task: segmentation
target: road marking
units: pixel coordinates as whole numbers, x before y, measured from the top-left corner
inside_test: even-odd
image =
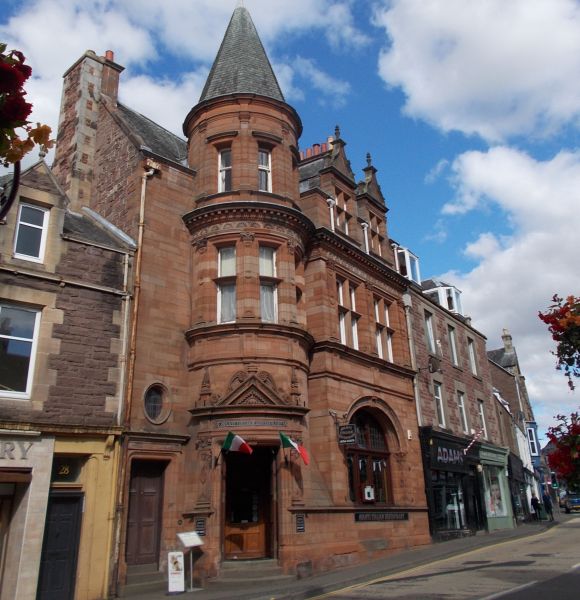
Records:
[[[497,543],[479,547],[464,553],[459,553],[453,556],[425,563],[412,568],[373,579],[341,588],[316,596],[311,597],[310,600],[320,600],[334,596],[350,590],[358,589],[370,585],[386,582],[393,579],[404,577],[421,569],[429,568],[481,552],[496,547],[513,543],[520,542],[524,540],[528,541],[547,534],[552,534],[563,524],[559,523],[549,529],[528,536],[502,541]],[[489,597],[481,600],[488,600],[493,597]]]
[[[490,595],[478,600],[495,600],[504,596],[512,593],[516,591],[520,591],[527,588],[532,586],[539,582],[536,581],[531,581],[531,582],[506,590]]]

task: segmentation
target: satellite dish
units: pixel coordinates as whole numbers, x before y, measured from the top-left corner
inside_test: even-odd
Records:
[[[439,371],[440,369],[440,362],[441,362],[439,358],[432,356],[430,356],[428,362],[427,368],[429,372],[430,373],[434,373]]]

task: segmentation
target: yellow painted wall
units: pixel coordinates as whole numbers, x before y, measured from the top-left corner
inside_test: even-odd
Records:
[[[58,437],[55,443],[55,455],[69,454],[86,457],[80,476],[80,482],[85,495],[78,560],[75,600],[99,600],[107,597],[110,562],[113,551],[113,540],[117,476],[119,465],[119,438],[104,436],[70,438]],[[57,485],[52,488],[68,488],[71,484]]]

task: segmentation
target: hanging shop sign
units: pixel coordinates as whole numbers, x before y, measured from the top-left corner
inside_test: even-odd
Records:
[[[347,425],[339,426],[338,431],[338,441],[339,445],[356,444],[356,425],[352,424]]]

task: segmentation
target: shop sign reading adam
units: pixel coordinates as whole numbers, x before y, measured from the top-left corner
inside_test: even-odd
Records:
[[[464,472],[468,472],[468,465],[465,457],[464,446],[445,440],[438,439],[433,437],[430,443],[431,464],[431,468],[441,470],[457,471]]]

